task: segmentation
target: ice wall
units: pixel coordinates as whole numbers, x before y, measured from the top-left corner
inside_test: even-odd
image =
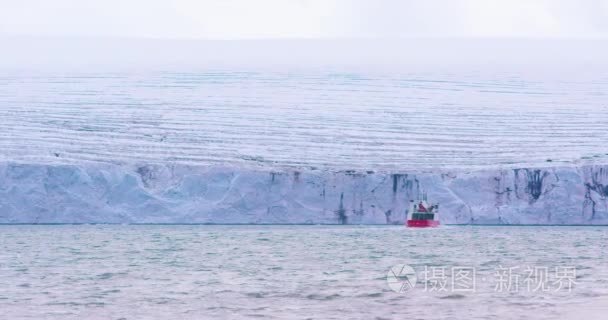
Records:
[[[430,199],[439,202],[443,223],[480,224],[608,224],[608,166],[593,166],[550,168],[529,168],[502,170],[402,173],[394,173],[281,169],[277,170],[235,168],[211,166],[206,167],[159,165],[126,166],[105,164],[73,165],[53,165],[6,163],[0,165],[0,223],[312,223],[341,224],[401,224],[405,219],[408,201],[415,198],[420,190],[426,190]]]

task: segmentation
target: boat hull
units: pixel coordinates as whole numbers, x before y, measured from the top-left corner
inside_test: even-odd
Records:
[[[421,228],[438,227],[441,223],[437,220],[407,220],[406,224],[408,228],[409,227],[416,228]]]

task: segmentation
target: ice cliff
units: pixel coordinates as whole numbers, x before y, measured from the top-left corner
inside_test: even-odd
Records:
[[[316,223],[331,224],[401,224],[405,219],[408,201],[415,198],[420,190],[425,190],[431,199],[440,203],[441,218],[444,223],[473,224],[608,224],[608,165],[597,165],[548,168],[528,168],[499,170],[392,173],[365,171],[334,171],[283,169],[279,170],[234,168],[217,166],[147,165],[132,166],[104,164],[72,165],[49,165],[6,162],[0,165],[0,223]]]
[[[595,40],[525,39],[312,40],[182,41],[119,39],[25,38],[8,39],[0,54],[0,223],[89,222],[124,223],[403,223],[408,202],[424,188],[432,200],[439,202],[444,223],[511,224],[607,224],[608,118],[607,96],[608,46]]]

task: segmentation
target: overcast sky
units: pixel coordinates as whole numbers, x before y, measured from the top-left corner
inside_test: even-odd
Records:
[[[583,38],[608,37],[608,0],[322,0],[84,0],[0,0],[0,35],[69,36],[105,36],[167,38],[226,39],[286,38],[332,38],[457,37],[534,37]]]

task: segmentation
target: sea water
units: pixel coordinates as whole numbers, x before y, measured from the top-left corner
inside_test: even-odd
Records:
[[[311,226],[117,225],[2,225],[0,231],[0,319],[233,319],[250,318],[273,319],[464,319],[604,319],[608,309],[608,227],[541,227],[445,226],[435,229],[409,229],[399,226]],[[406,278],[394,278],[390,271],[403,265],[410,266],[418,280],[408,277],[413,286],[396,288],[393,284]]]

